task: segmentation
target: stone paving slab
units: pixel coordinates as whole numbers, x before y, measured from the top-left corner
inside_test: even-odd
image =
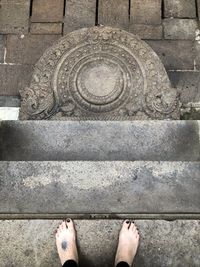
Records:
[[[121,28],[125,30],[128,30],[129,24],[129,0],[108,0],[110,1],[104,0],[99,0],[98,7],[98,23],[102,25],[107,25],[112,26],[117,28]]]
[[[67,1],[66,2],[65,10],[64,27],[64,34],[66,34],[79,29],[81,28],[90,27],[94,26],[96,21],[96,1],[94,0],[69,0]]]
[[[83,162],[78,161],[74,162],[0,162],[0,213],[24,213],[53,214],[57,213],[78,214],[114,214],[159,213],[200,213],[200,162],[139,162]]]
[[[34,0],[32,4],[32,12],[31,21],[34,22],[62,22],[63,18],[64,8],[64,0],[42,0],[44,1],[38,0]]]
[[[131,23],[140,24],[144,24],[157,25],[161,24],[161,9],[162,11],[161,4],[162,0],[150,0],[143,2],[145,1],[137,0],[131,0],[130,3],[130,21]]]
[[[0,3],[0,33],[7,34],[20,34],[24,33],[24,34],[28,33],[29,21],[29,13],[31,0],[1,0]]]
[[[188,71],[190,72],[184,71],[180,71],[182,72],[176,71],[170,71],[172,72],[168,72],[168,74],[172,84],[172,87],[176,88],[179,93],[180,93],[180,100],[183,105],[190,103],[200,103],[200,72],[194,71],[196,72]]]
[[[31,78],[33,70],[33,65],[25,65],[27,64],[21,65],[11,65],[3,64],[5,65],[0,65],[0,82],[1,80],[0,87],[0,95],[9,96],[19,96],[19,90],[29,85]]]
[[[130,24],[129,29],[130,32],[134,34],[136,34],[142,39],[151,39],[153,40],[162,39],[163,35],[163,29],[162,25],[150,25],[138,24],[132,23],[134,24]]]
[[[185,18],[195,18],[196,16],[196,5],[195,0],[164,0],[164,16],[166,17]],[[198,1],[200,0],[196,0]]]
[[[199,125],[197,121],[128,121],[82,121],[84,122],[72,121],[19,121],[17,122],[2,122],[0,134],[2,138],[1,151],[0,160],[34,160],[57,160],[88,160],[95,161],[118,160],[125,160],[132,161],[137,160],[180,161],[194,161],[199,160],[200,156],[199,133]]]
[[[50,47],[53,43],[53,42],[57,40],[62,36],[57,34],[51,35],[47,34],[43,34],[33,35],[29,34],[24,36],[16,35],[8,35],[6,44],[7,48],[6,61],[7,63],[28,64],[35,64],[37,61],[42,55],[46,49]]]
[[[30,32],[32,34],[60,34],[61,36],[62,32],[62,23],[31,23]]]
[[[194,46],[194,42],[190,40],[147,40],[147,42],[151,47],[157,54],[163,63],[166,69],[169,70],[194,70],[195,51]],[[176,52],[179,51],[178,53]]]
[[[197,28],[198,30],[198,25],[197,20],[193,19],[173,19],[169,18],[171,19],[165,19],[163,20],[164,32],[164,38],[167,39],[182,39],[195,40],[196,32]]]
[[[134,267],[178,267],[182,266],[199,267],[200,263],[199,245],[200,243],[200,221],[195,220],[161,221],[139,220],[135,222],[139,229],[140,233],[140,246],[135,261]],[[57,254],[53,232],[61,221],[53,220],[32,220],[28,221],[18,220],[16,221],[0,221],[0,257],[1,267],[14,266],[18,267],[37,266],[45,267],[52,266],[57,267],[61,266]],[[117,245],[119,231],[121,227],[122,220],[77,220],[75,223],[78,234],[78,246],[80,257],[80,267],[86,266],[89,267],[109,267],[114,266],[114,258]]]

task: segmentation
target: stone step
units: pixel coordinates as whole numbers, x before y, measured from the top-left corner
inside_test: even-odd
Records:
[[[59,213],[66,214],[116,214],[125,214],[148,213],[200,213],[200,162],[127,162],[123,161],[99,162],[74,161],[66,162],[0,162],[0,213],[30,213],[55,214]]]
[[[42,161],[55,161],[84,160],[99,161],[126,160],[133,161],[137,160],[164,161],[195,161],[200,159],[199,128],[199,121],[99,121],[87,121],[83,122],[73,121],[9,121],[7,122],[1,122],[0,133],[1,147],[0,159],[12,161],[14,160],[33,161],[37,160]]]
[[[194,220],[161,221],[157,220],[139,220],[135,222],[139,229],[140,235],[140,244],[138,252],[135,259],[134,267],[174,267],[183,266],[200,267],[200,262],[199,246],[200,240],[200,221]],[[6,220],[0,222],[0,266],[4,267],[9,266],[23,267],[32,266],[38,266],[45,267],[49,266],[60,267],[61,265],[56,250],[54,236],[54,232],[60,222],[56,220],[20,220],[12,221]],[[122,220],[75,220],[78,238],[78,247],[80,258],[80,267],[86,266],[89,267],[109,267],[114,266],[114,258],[117,245],[119,231],[121,227]]]

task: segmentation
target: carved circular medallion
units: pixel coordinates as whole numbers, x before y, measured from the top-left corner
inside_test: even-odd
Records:
[[[21,113],[21,118],[43,119],[46,118],[65,119],[69,117],[75,118],[116,119],[114,118],[138,119],[151,117],[154,118],[178,117],[177,101],[175,91],[170,87],[170,83],[164,67],[155,53],[143,42],[137,37],[124,31],[107,27],[94,27],[89,29],[82,29],[74,32],[60,39],[54,46],[47,50],[40,60],[36,65],[31,84],[29,88],[21,92],[23,99]]]

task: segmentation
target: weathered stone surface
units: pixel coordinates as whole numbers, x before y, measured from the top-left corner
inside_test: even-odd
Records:
[[[162,39],[163,33],[163,29],[162,25],[153,25],[135,24],[131,24],[129,28],[129,31],[134,34],[136,34],[142,39],[154,39],[154,40],[158,39]]]
[[[11,96],[2,96],[1,94],[0,99],[0,107],[19,107],[20,105],[20,101],[19,97]]]
[[[21,33],[28,33],[29,22],[29,18],[30,0],[14,0],[16,1],[10,0],[1,0],[0,3],[0,33],[8,34],[9,33],[14,33],[12,34]]]
[[[98,15],[99,15],[98,19],[98,23],[106,26],[107,25],[128,30],[129,24],[129,0],[100,0],[99,2]]]
[[[60,34],[61,36],[62,32],[62,23],[31,23],[31,27],[30,30],[31,34]]]
[[[41,57],[43,53],[48,47],[52,45],[54,41],[58,39],[61,35],[29,35],[31,34],[23,36],[13,35],[8,35],[7,38],[7,51],[6,62],[9,63],[31,64],[35,64],[40,57]]]
[[[31,213],[54,214],[58,213],[69,214],[129,214],[146,213],[150,214],[165,213],[200,213],[200,199],[199,195],[200,187],[200,162],[143,162],[139,161],[133,162],[128,161],[96,162],[89,161],[51,162],[19,162],[0,162],[0,179],[1,183],[0,192],[0,212],[5,214],[12,213]]]
[[[62,22],[63,18],[64,10],[64,0],[35,0],[33,1],[32,10],[32,14],[31,21],[34,22]]]
[[[194,70],[194,65],[195,53],[194,46],[193,42],[188,40],[188,41],[184,40],[180,41],[181,40],[163,40],[151,41],[152,40],[148,41],[147,42],[158,55],[163,63],[166,69],[169,70]]]
[[[200,72],[189,72],[185,71],[187,72],[169,72],[169,77],[172,83],[172,86],[176,88],[180,94],[180,99],[181,103],[185,104],[192,103],[200,103]]]
[[[195,18],[196,16],[196,5],[195,0],[164,0],[164,16],[166,17],[185,18]]]
[[[136,121],[132,122],[128,121],[105,122],[99,121],[91,121],[81,122],[73,121],[63,121],[59,122],[51,121],[25,121],[15,123],[13,122],[1,123],[1,132],[2,143],[0,147],[2,151],[1,160],[84,160],[157,160],[174,161],[185,160],[194,161],[199,159],[199,131],[197,122],[177,121],[144,121]]]
[[[156,119],[171,118],[175,119],[179,118],[179,109],[177,92],[171,86],[165,69],[158,57],[149,46],[136,36],[122,30],[108,27],[93,27],[88,29],[86,28],[76,31],[62,38],[43,55],[35,68],[30,86],[21,92],[22,100],[21,114],[20,118],[24,120],[29,119],[47,119],[47,118],[63,120],[75,119],[116,120],[124,119],[131,120],[146,119],[151,118]]]
[[[156,25],[161,24],[161,0],[147,0],[143,1],[139,0],[131,0],[130,17],[130,19],[131,23],[140,24],[147,24]]]
[[[84,27],[91,27],[95,25],[96,15],[96,1],[92,0],[68,0],[66,2],[64,26],[64,34],[66,34],[75,30],[77,30]]]
[[[149,266],[170,267],[187,266],[198,267],[200,260],[199,252],[200,232],[199,230],[200,222],[196,220],[181,220],[169,222],[163,221],[138,220],[134,222],[139,227],[140,235],[140,244],[138,254],[137,252],[134,267]],[[0,237],[1,241],[0,258],[4,265],[1,266],[15,266],[26,267],[30,265],[46,267],[51,266],[60,267],[59,259],[56,251],[55,238],[53,233],[61,221],[53,220],[34,220],[28,221],[19,220],[17,221],[0,221]],[[80,256],[80,267],[84,266],[93,267],[108,267],[113,266],[117,245],[119,232],[122,221],[118,220],[97,220],[93,221],[85,220],[75,220],[78,238],[78,244]]]
[[[4,54],[5,50],[4,52],[5,48],[5,40],[4,35],[0,35],[0,63],[4,62]]]
[[[167,39],[186,39],[195,40],[196,32],[197,28],[198,30],[198,25],[197,20],[191,19],[165,19],[163,20],[164,32],[164,38]]]
[[[14,96],[19,95],[19,90],[20,90],[28,85],[30,81],[32,72],[33,70],[33,66],[31,65],[0,65],[0,82],[1,80],[0,87],[0,95],[9,96]]]

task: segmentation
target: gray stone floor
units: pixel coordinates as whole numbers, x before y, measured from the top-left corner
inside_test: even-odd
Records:
[[[75,214],[93,214],[97,213],[116,214],[123,213],[127,214],[142,213],[200,213],[200,199],[199,195],[200,189],[200,162],[149,162],[137,161],[133,162],[127,161],[94,162],[81,161],[59,162],[15,162],[0,162],[0,213],[31,213],[46,214],[50,213]]]
[[[162,221],[140,220],[135,222],[138,227],[141,237],[139,249],[134,266],[141,267],[178,267],[182,266],[193,267],[199,267],[200,259],[199,249],[200,243],[200,221],[194,220]],[[55,242],[53,233],[60,221],[56,220],[22,220],[10,221],[0,221],[0,267],[6,267],[10,266],[21,267],[33,266],[38,267],[59,267],[60,265],[56,250]],[[114,256],[117,244],[118,234],[122,220],[77,220],[75,222],[78,234],[78,244],[81,257],[80,256],[81,267],[84,264],[89,267],[109,267],[113,266]]]

